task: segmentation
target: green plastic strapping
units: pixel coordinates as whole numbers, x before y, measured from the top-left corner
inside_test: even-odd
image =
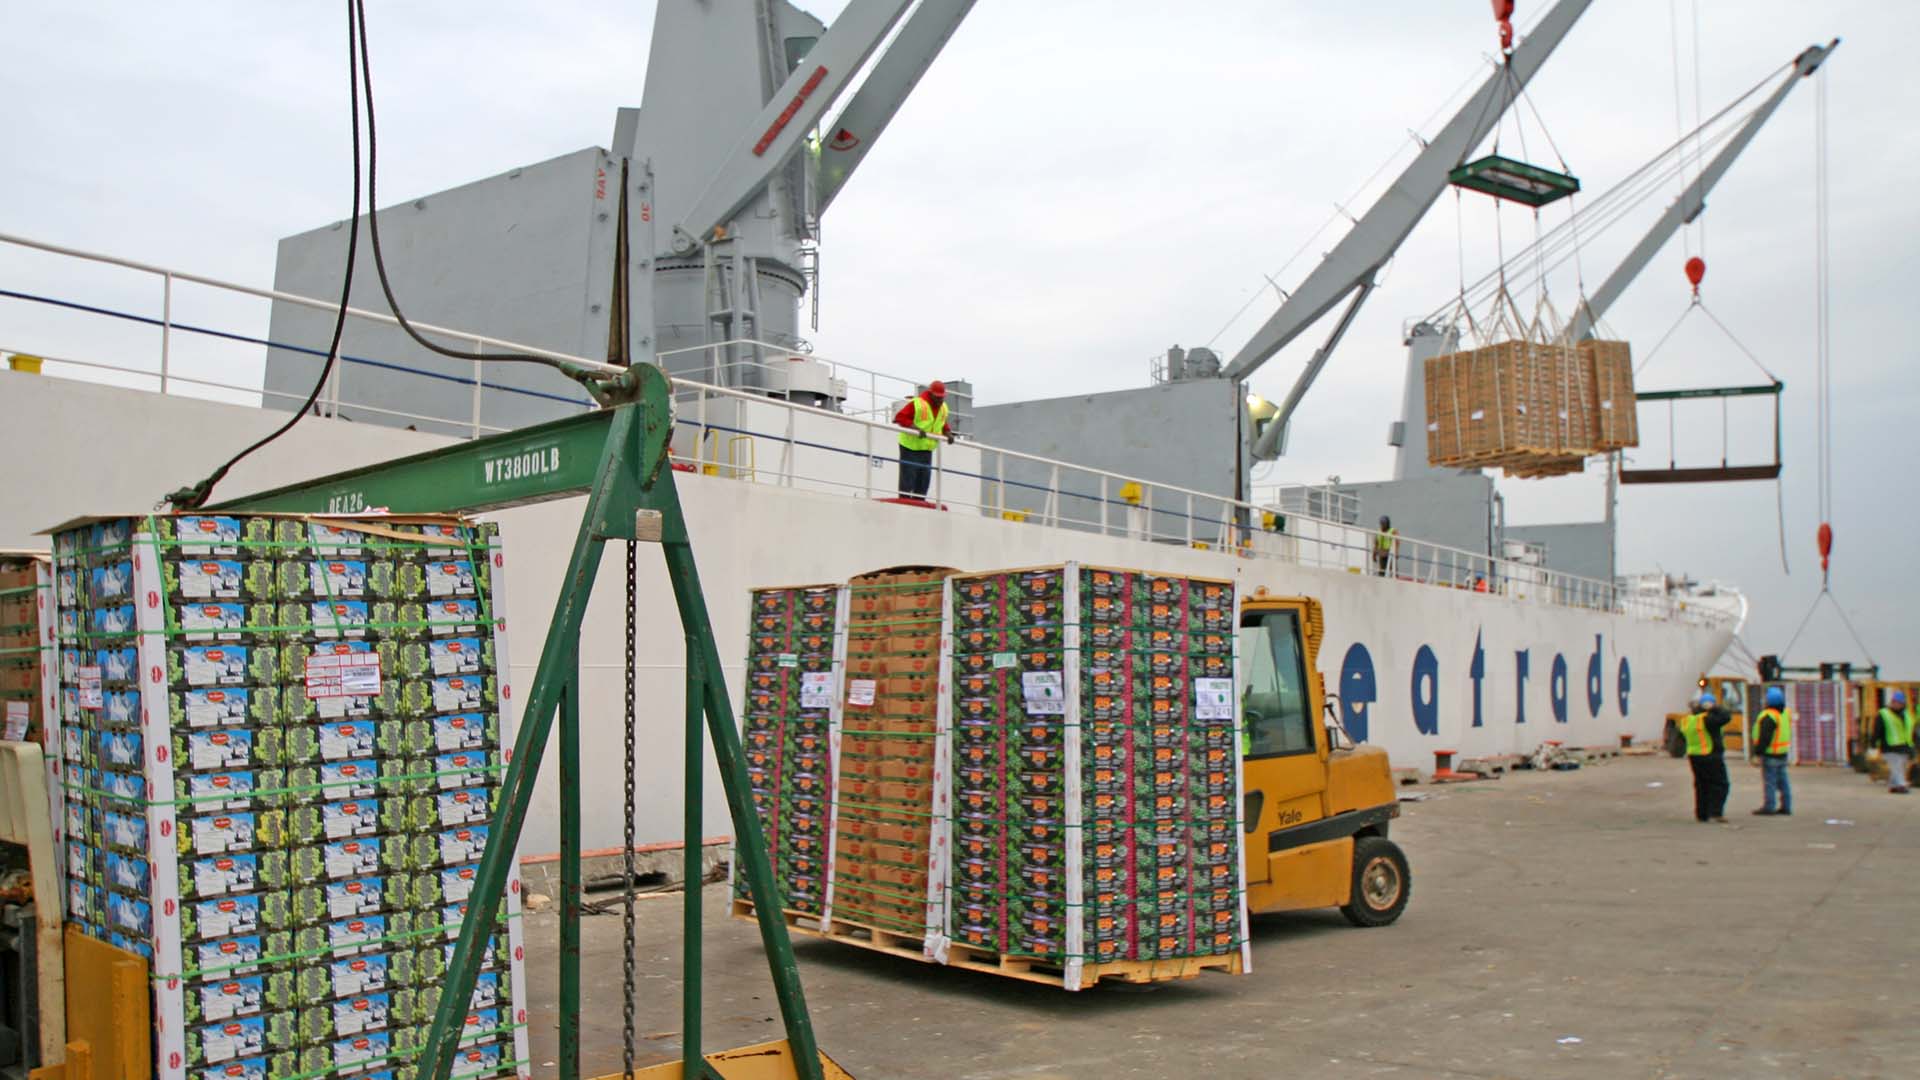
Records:
[[[124,805],[140,807],[189,805],[204,802],[224,802],[330,790],[338,788],[368,785],[378,786],[403,782],[477,773],[503,773],[506,765],[490,765],[425,773],[411,773],[368,780],[359,778],[318,784],[256,789],[241,793],[228,792],[168,799],[129,798],[115,793],[62,780],[59,786],[65,790],[86,793]]]
[[[160,982],[176,979],[189,980],[211,975],[217,975],[243,968],[257,967],[294,960],[309,959],[332,955],[343,951],[364,949],[383,944],[396,943],[442,933],[457,928],[458,924],[441,923],[435,926],[371,938],[345,945],[262,956],[242,963],[208,968],[189,968],[178,974],[155,974],[150,977],[155,981]],[[498,926],[522,918],[522,913],[503,910],[494,923]]]

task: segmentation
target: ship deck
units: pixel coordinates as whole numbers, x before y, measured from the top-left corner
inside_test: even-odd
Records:
[[[1757,819],[1758,773],[1734,761],[1729,827],[1694,823],[1685,764],[1663,757],[1618,759],[1570,773],[1515,773],[1502,780],[1427,788],[1394,827],[1414,866],[1414,899],[1403,921],[1385,930],[1354,930],[1334,911],[1256,918],[1251,975],[1210,975],[1148,991],[1116,986],[1078,994],[802,938],[796,946],[821,1046],[862,1080],[1207,1076],[1642,1077],[1908,1076],[1912,1042],[1910,1004],[1920,993],[1909,917],[1920,894],[1920,800],[1890,797],[1859,774],[1839,768],[1796,768],[1794,818]],[[729,919],[726,887],[707,888],[706,1044],[709,1050],[779,1038],[779,1024],[754,927]],[[674,893],[639,904],[639,1063],[677,1057],[681,904]],[[620,1071],[620,918],[587,917],[583,1064],[589,1077]],[[554,1076],[556,981],[550,962],[529,965],[534,1076]],[[557,919],[552,908],[528,918],[530,956],[557,955]]]

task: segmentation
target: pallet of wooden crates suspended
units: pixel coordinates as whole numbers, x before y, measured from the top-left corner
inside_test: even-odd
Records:
[[[1572,346],[1534,330],[1510,340],[1430,358],[1426,364],[1429,463],[1439,467],[1504,468],[1511,477],[1562,476],[1582,470],[1585,456],[1639,445],[1630,347],[1626,342],[1589,340]]]
[[[1553,461],[1577,460],[1596,452],[1595,400],[1592,358],[1563,343],[1516,339],[1429,358],[1426,363],[1429,463],[1438,467],[1507,467],[1536,469]]]

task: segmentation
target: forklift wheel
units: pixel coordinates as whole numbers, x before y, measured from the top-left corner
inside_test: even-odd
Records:
[[[1370,836],[1357,838],[1354,848],[1351,901],[1340,908],[1342,913],[1355,926],[1374,927],[1389,925],[1398,919],[1407,905],[1410,894],[1410,872],[1406,858],[1397,845],[1383,838]]]

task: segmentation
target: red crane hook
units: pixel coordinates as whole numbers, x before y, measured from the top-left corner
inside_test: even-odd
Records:
[[[1691,285],[1696,299],[1706,271],[1706,264],[1703,258],[1695,256],[1688,259],[1685,265],[1685,274]]]
[[[1514,35],[1511,19],[1515,8],[1515,0],[1491,0],[1492,11],[1498,26],[1500,45],[1503,54],[1511,53]]]
[[[1830,524],[1823,522],[1819,527],[1817,534],[1818,549],[1821,557],[1823,576],[1828,572],[1833,539],[1833,533]]]

